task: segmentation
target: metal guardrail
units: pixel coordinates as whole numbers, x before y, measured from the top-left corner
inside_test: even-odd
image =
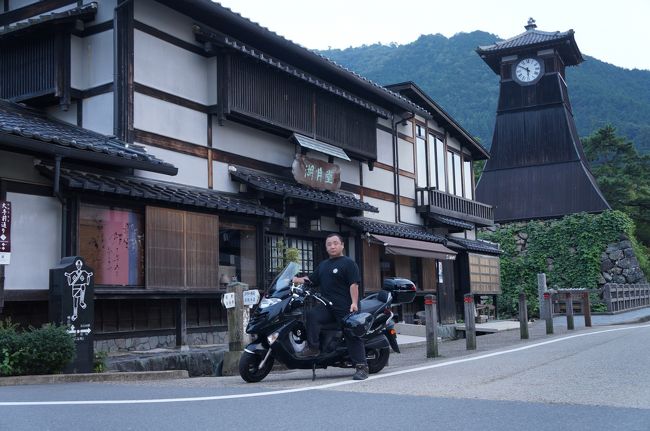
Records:
[[[634,309],[644,307],[650,305],[650,284],[646,283],[642,284],[626,284],[608,283],[604,285],[603,295],[609,312],[616,312]]]

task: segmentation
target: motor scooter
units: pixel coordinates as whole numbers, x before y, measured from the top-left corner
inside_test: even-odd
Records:
[[[326,306],[332,306],[328,300],[305,285],[294,285],[291,280],[299,271],[299,265],[293,262],[286,266],[274,280],[258,305],[253,309],[245,332],[254,336],[255,340],[245,348],[239,363],[239,373],[246,382],[259,382],[268,375],[276,359],[290,369],[312,369],[312,380],[316,377],[315,368],[326,368],[330,366],[345,368],[353,367],[345,340],[346,333],[338,322],[323,326],[320,335],[320,354],[316,356],[304,357],[299,354],[306,348],[306,310],[308,305],[320,303]],[[407,279],[389,279],[383,284],[383,289],[364,298],[359,303],[359,313],[366,313],[367,323],[364,334],[360,336],[364,341],[369,373],[373,374],[382,370],[388,362],[391,348],[399,354],[391,307],[398,299],[399,303],[410,302],[415,298],[415,285]]]

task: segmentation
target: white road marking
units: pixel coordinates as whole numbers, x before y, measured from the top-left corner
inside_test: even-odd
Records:
[[[346,380],[327,384],[292,389],[229,395],[180,398],[114,400],[74,400],[52,401],[6,402],[0,402],[0,407],[7,406],[42,406],[65,405],[97,405],[120,404],[144,404],[190,402],[226,400],[260,397],[327,389],[341,386],[367,382],[372,380],[385,378],[459,364],[512,353],[582,337],[597,335],[605,333],[645,328],[649,328],[650,324],[646,325],[623,327],[572,335],[501,351],[494,352],[472,357],[454,360],[371,376],[365,381]]]

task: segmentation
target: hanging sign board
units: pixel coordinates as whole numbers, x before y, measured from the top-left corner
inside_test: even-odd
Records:
[[[10,263],[11,249],[11,240],[10,236],[11,226],[11,203],[8,201],[0,201],[0,265],[7,265]]]
[[[340,173],[340,167],[336,164],[328,163],[318,159],[313,159],[303,155],[297,154],[292,166],[292,173],[295,179],[298,183],[303,184],[318,190],[326,190],[335,191],[339,189],[341,184]]]

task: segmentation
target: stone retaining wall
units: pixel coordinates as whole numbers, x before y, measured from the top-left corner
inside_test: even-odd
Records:
[[[140,337],[132,337],[118,338],[103,340],[95,340],[94,347],[95,352],[101,351],[109,353],[135,351],[145,351],[158,348],[172,348],[176,347],[176,339],[175,335],[160,335],[162,336]],[[187,339],[189,346],[227,344],[227,332],[199,332],[197,333],[188,333]]]

